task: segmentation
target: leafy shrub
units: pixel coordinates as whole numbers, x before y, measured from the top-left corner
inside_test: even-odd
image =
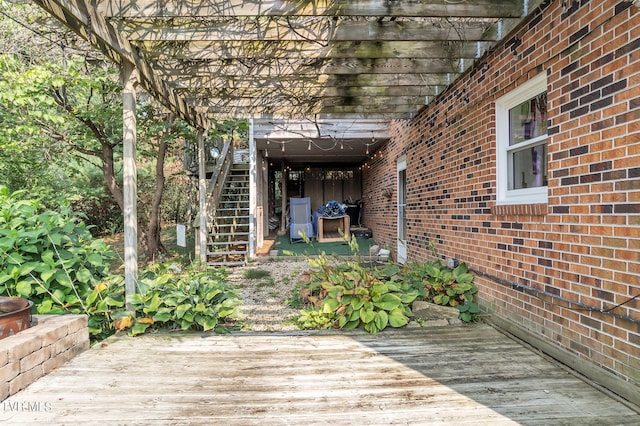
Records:
[[[475,320],[479,311],[479,307],[473,299],[478,290],[477,286],[473,283],[474,276],[469,273],[465,263],[459,264],[456,268],[452,269],[445,265],[440,260],[423,263],[413,262],[405,264],[403,277],[406,282],[419,292],[420,298],[439,305],[456,307],[460,312],[460,319],[465,322],[470,322]]]
[[[75,313],[85,313],[84,299],[93,287],[94,283],[108,275],[108,260],[116,255],[102,240],[95,240],[82,220],[66,206],[61,206],[59,212],[44,209],[42,202],[37,199],[26,199],[26,191],[17,191],[10,194],[6,187],[0,187],[0,294],[26,298],[34,302],[37,313],[52,314],[68,312]]]
[[[87,314],[90,334],[93,341],[102,340],[117,331],[129,329],[131,334],[139,334],[150,328],[188,329],[199,330],[223,329],[221,321],[234,320],[240,316],[239,302],[235,292],[229,290],[224,282],[227,272],[220,270],[207,270],[192,266],[183,271],[173,265],[163,264],[150,265],[139,273],[138,292],[130,300],[135,312],[135,318],[125,308],[124,279],[123,275],[108,275],[108,261],[116,255],[102,240],[94,240],[86,225],[64,205],[59,212],[44,210],[43,204],[38,199],[22,199],[27,193],[20,191],[10,194],[7,188],[0,187],[0,294],[33,300],[35,312],[41,314]]]
[[[302,286],[312,294],[307,298],[313,305],[301,314],[297,323],[301,328],[327,328],[331,326],[347,330],[362,327],[371,334],[384,330],[387,326],[401,327],[407,324],[412,314],[410,305],[419,293],[398,280],[399,268],[393,265],[381,271],[363,268],[359,263],[353,262],[330,264],[324,255],[315,260],[309,259],[312,268],[310,281]]]
[[[224,270],[208,270],[194,265],[181,270],[172,264],[153,264],[141,271],[138,286],[138,292],[129,299],[136,315],[125,310],[124,277],[117,275],[109,277],[95,287],[87,299],[90,334],[96,339],[101,339],[115,332],[128,330],[130,335],[140,334],[150,329],[225,331],[227,324],[241,317],[240,302],[235,291],[229,290],[225,280],[227,276]]]
[[[130,300],[137,314],[130,332],[134,335],[144,332],[148,327],[188,330],[223,330],[221,320],[236,320],[241,316],[240,303],[236,291],[230,290],[225,282],[226,272],[220,270],[201,268],[194,266],[188,268],[183,272],[169,271],[165,265],[158,265],[158,271],[148,269],[146,275],[139,283],[139,293],[132,296]]]

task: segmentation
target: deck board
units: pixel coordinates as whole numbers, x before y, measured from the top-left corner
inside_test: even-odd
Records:
[[[8,424],[90,424],[100,422],[107,424],[294,424],[358,424],[501,425],[640,425],[640,415],[580,380],[570,373],[488,326],[480,325],[391,330],[373,336],[359,331],[344,333],[313,332],[212,334],[184,333],[146,335],[133,338],[118,336],[78,356],[70,362],[4,402],[0,420]]]

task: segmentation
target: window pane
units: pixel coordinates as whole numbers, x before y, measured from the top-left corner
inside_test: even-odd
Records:
[[[510,139],[509,144],[512,146],[527,140],[546,134],[547,130],[547,111],[546,109],[547,97],[546,92],[528,100],[509,110]]]
[[[547,186],[547,148],[545,139],[543,144],[538,145],[512,153],[512,159],[513,171],[512,182],[509,189],[520,189]]]

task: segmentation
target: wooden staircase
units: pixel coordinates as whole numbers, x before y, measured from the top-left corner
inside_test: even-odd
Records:
[[[244,265],[247,260],[249,248],[249,168],[247,164],[234,164],[227,176],[214,216],[212,230],[208,237],[207,248],[207,264],[211,266],[227,266]]]

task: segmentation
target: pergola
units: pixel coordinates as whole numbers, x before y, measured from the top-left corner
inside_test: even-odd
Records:
[[[543,0],[218,0],[199,1],[178,0],[32,0],[88,40],[121,68],[124,87],[125,199],[125,223],[135,228],[135,85],[139,84],[167,107],[201,131],[201,143],[212,119],[251,117],[255,126],[255,149],[265,149],[267,141],[303,139],[303,143],[287,145],[287,156],[308,156],[307,144],[339,140],[350,145],[354,159],[364,159],[370,141],[387,139],[389,120],[410,118],[438,95],[515,26]],[[135,233],[125,233],[125,263],[128,289],[134,289],[136,253]],[[204,177],[201,169],[201,192]]]

